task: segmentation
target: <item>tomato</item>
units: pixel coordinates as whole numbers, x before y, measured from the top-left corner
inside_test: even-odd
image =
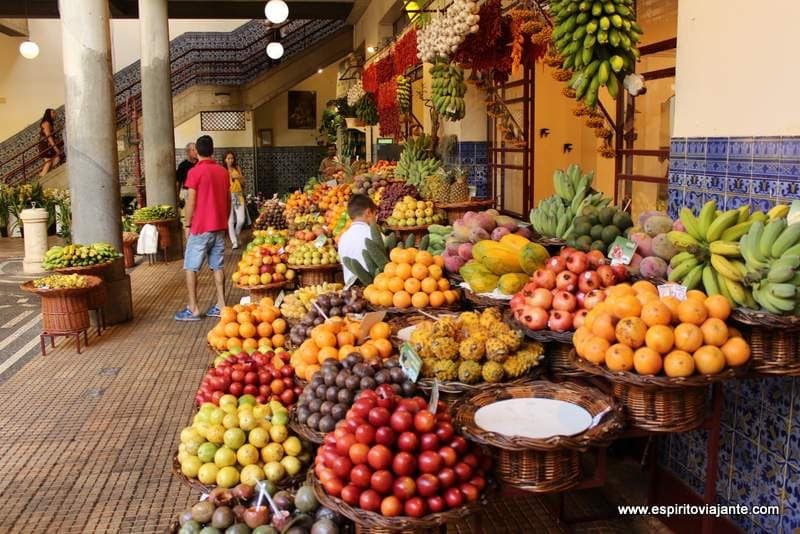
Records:
[[[370,487],[370,479],[372,475],[372,471],[366,464],[360,464],[352,468],[349,475],[350,483],[360,488],[365,489]]]
[[[413,497],[405,502],[404,506],[405,514],[411,517],[418,518],[424,516],[426,513],[426,506],[425,502],[419,497]]]
[[[478,457],[473,453],[469,453],[463,457],[462,461],[467,464],[474,468],[478,467],[479,463]]]
[[[482,491],[486,486],[486,482],[484,477],[482,476],[474,476],[468,483],[474,486],[480,491]]]
[[[386,469],[392,464],[392,453],[388,447],[379,444],[372,447],[369,451],[367,457],[368,464],[374,469]]]
[[[232,383],[231,383],[228,389],[229,393],[237,397],[241,396],[243,393],[243,386],[241,382],[234,382]]]
[[[457,477],[456,473],[452,468],[446,467],[440,471],[437,475],[442,488],[448,488],[452,486],[456,483]]]
[[[446,504],[443,497],[437,495],[428,498],[426,502],[428,508],[431,513],[438,513],[444,511],[446,507]]]
[[[393,430],[398,433],[403,433],[412,429],[414,417],[410,411],[402,410],[398,410],[393,413],[390,418],[390,425]]]
[[[461,436],[455,436],[451,442],[450,447],[454,448],[459,455],[464,455],[467,451],[468,445],[465,439]]]
[[[271,395],[271,390],[268,384],[268,383],[259,386],[259,395],[262,396],[267,397]]]
[[[281,379],[276,378],[271,382],[270,387],[273,393],[279,395],[284,391],[286,387],[284,383]]]
[[[351,409],[354,415],[366,419],[372,409],[375,405],[373,401],[367,398],[360,398],[353,404]]]
[[[388,409],[379,406],[370,410],[368,415],[368,419],[369,423],[376,427],[379,427],[388,425],[391,415]]]
[[[231,380],[235,382],[243,382],[245,378],[245,372],[239,369],[237,369],[231,372]]]
[[[376,491],[371,489],[368,489],[361,493],[359,500],[359,506],[364,510],[376,512],[380,510],[380,505],[382,500],[380,496]]]
[[[458,507],[462,505],[464,500],[461,492],[459,488],[455,487],[452,487],[447,489],[444,495],[445,502],[449,508],[454,508]]]
[[[416,491],[416,483],[410,476],[401,476],[394,481],[393,488],[393,494],[399,499],[404,501],[413,497]]]
[[[421,436],[420,441],[420,450],[425,451],[438,450],[440,447],[440,441],[437,435],[433,433],[426,433]]]
[[[399,450],[407,452],[412,452],[416,451],[419,446],[419,439],[415,433],[406,431],[400,434],[397,440],[397,445]]]
[[[341,480],[337,478],[331,478],[323,485],[325,492],[329,495],[337,497],[340,495],[343,488],[343,485]]]
[[[454,428],[450,422],[438,422],[435,432],[437,436],[443,443],[447,443],[453,438],[454,434]]]
[[[438,478],[434,475],[426,472],[416,479],[417,490],[420,496],[425,497],[430,497],[435,495],[438,493],[440,484]]]
[[[353,415],[352,418],[349,411],[345,421],[345,428],[349,431],[347,432],[355,433],[356,429],[362,424],[365,424],[366,422],[363,418]]]
[[[258,395],[258,387],[254,384],[246,384],[243,389],[243,393],[246,395],[251,395],[255,396]]]
[[[356,428],[355,433],[355,439],[358,443],[362,443],[368,445],[372,445],[375,441],[375,428],[368,424],[361,424]]]
[[[366,464],[367,460],[367,455],[369,451],[369,445],[361,443],[353,443],[348,451],[348,455],[351,461],[355,465],[362,464]]]
[[[438,453],[442,459],[445,466],[450,467],[454,466],[458,461],[457,453],[452,447],[446,446],[439,449]]]
[[[438,453],[431,451],[424,451],[419,455],[418,462],[420,472],[425,473],[432,473],[430,474],[438,473],[442,466],[442,460]]]
[[[213,391],[211,394],[211,402],[218,406],[219,403],[219,399],[225,394],[223,391],[217,390],[218,391]]]
[[[347,484],[349,485],[343,487],[341,491],[341,497],[344,502],[352,506],[358,505],[361,493],[361,489],[352,484]]]
[[[395,474],[401,476],[410,476],[416,471],[417,463],[416,457],[407,452],[400,452],[395,455],[392,464],[392,469]]]
[[[318,471],[318,477],[320,481],[324,486],[324,483],[333,478],[336,478],[331,468],[323,468]]]
[[[293,366],[289,365],[285,365],[279,370],[282,377],[287,378],[293,378],[294,374],[294,370]]]
[[[427,400],[425,398],[417,396],[412,399],[416,402],[417,407],[417,411],[427,410],[428,404]]]
[[[376,430],[375,435],[375,442],[379,444],[384,445],[388,447],[392,447],[394,445],[396,436],[394,431],[390,427],[386,426],[382,426]]]
[[[390,410],[394,408],[395,402],[395,394],[393,389],[390,384],[385,383],[378,386],[375,390],[377,397],[377,403],[379,407],[382,407]]]
[[[479,497],[479,492],[478,488],[469,483],[463,483],[459,488],[466,502],[472,502],[476,501]]]
[[[258,380],[258,376],[256,372],[254,372],[250,371],[245,374],[244,378],[244,382],[247,384],[256,384]]]
[[[293,389],[287,389],[280,394],[280,399],[281,403],[285,406],[289,406],[295,403],[296,399],[295,393]]]
[[[423,433],[431,432],[434,429],[436,422],[435,416],[427,410],[422,410],[415,414],[414,419],[414,426],[418,432]]]
[[[345,479],[349,476],[350,472],[353,467],[352,463],[347,456],[339,456],[332,461],[331,467],[334,473],[338,478]]]
[[[289,377],[283,377],[282,380],[283,383],[286,388],[293,388],[294,386],[294,382],[293,378]]]
[[[406,411],[412,414],[412,425],[413,423],[413,414],[419,411],[419,407],[415,400],[410,398],[404,398],[399,401],[397,411]]]
[[[370,408],[375,407],[378,398],[377,393],[373,390],[364,390],[359,394],[358,399],[363,399],[367,400],[373,404]]]
[[[373,473],[370,479],[370,485],[372,489],[383,495],[391,494],[394,481],[394,477],[390,471],[384,469],[376,471]]]
[[[386,496],[381,502],[380,511],[383,516],[390,517],[401,515],[403,508],[402,502],[398,498],[394,496]]]
[[[473,475],[473,471],[472,467],[468,464],[464,462],[460,462],[454,466],[454,470],[457,474],[458,478],[461,482],[466,482],[470,480]]]

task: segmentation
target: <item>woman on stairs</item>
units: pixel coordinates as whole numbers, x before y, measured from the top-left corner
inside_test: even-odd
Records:
[[[55,132],[55,113],[53,109],[47,108],[40,122],[40,138],[38,146],[40,156],[46,161],[39,176],[43,177],[53,168],[59,164],[61,160],[61,154]]]
[[[237,249],[239,245],[239,236],[246,219],[246,210],[244,194],[244,178],[237,161],[235,153],[230,151],[225,154],[224,163],[229,174],[231,203],[231,209],[228,222],[229,228],[229,235],[233,249]]]

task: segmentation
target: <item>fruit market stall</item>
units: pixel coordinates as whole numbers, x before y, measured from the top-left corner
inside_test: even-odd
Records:
[[[142,227],[149,224],[155,226],[158,232],[158,247],[162,250],[164,262],[168,261],[168,250],[172,243],[170,228],[178,221],[178,216],[174,207],[169,205],[158,205],[156,206],[148,206],[140,208],[133,212],[132,220],[135,225]]]

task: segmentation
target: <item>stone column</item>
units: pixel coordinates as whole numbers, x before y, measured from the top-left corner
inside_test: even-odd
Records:
[[[70,186],[73,217],[72,235],[76,243],[108,242],[121,251],[122,237],[114,93],[109,20],[109,8],[107,0],[58,0],[62,26],[62,48],[65,83],[67,174]],[[121,267],[106,278],[108,300],[104,310],[106,323],[113,324],[132,318],[132,304],[130,278]],[[121,258],[114,264],[122,266]]]
[[[144,169],[146,182],[147,205],[176,205],[175,174],[174,128],[170,70],[169,31],[168,23],[167,0],[139,0],[139,10],[141,41],[141,85],[143,116]]]
[[[112,70],[108,2],[104,0],[59,0],[59,7],[62,24],[62,48],[65,85],[67,174],[70,186],[73,217],[73,239],[78,243],[108,242],[120,251],[122,242],[120,195],[116,141],[115,108]]]

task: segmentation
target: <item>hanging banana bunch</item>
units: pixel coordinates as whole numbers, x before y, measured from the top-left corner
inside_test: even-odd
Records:
[[[402,75],[398,75],[396,78],[396,91],[398,104],[401,112],[406,114],[410,110],[411,84],[409,79]]]
[[[434,109],[447,121],[459,121],[465,117],[465,102],[463,98],[467,88],[465,83],[463,70],[457,66],[442,62],[437,62],[431,69],[432,82],[431,99]]]

